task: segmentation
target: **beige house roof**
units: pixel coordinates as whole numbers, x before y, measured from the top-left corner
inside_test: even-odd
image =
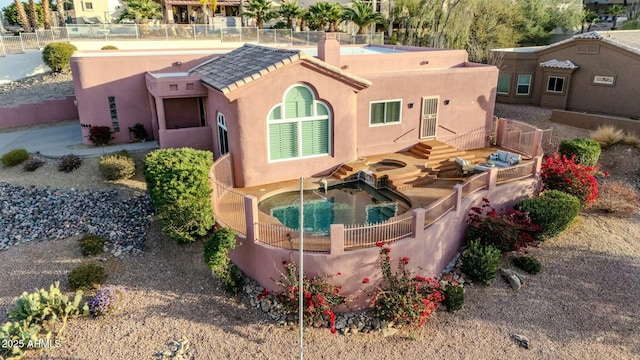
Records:
[[[370,81],[345,72],[320,60],[310,56],[298,50],[280,49],[250,44],[245,45],[226,54],[212,59],[197,66],[189,71],[191,75],[195,74],[200,75],[202,82],[225,94],[265,76],[289,64],[302,60],[306,61],[314,66],[328,70],[332,75],[346,79],[362,88],[372,85]]]
[[[562,61],[555,59],[553,59],[548,61],[540,63],[540,66],[544,68],[570,69],[574,70],[578,68],[578,66],[573,63],[573,62],[569,60]]]
[[[574,35],[573,37],[547,46],[540,50],[545,50],[571,42],[577,39],[599,40],[611,44],[635,53],[640,54],[640,30],[618,30],[614,31],[594,31],[586,33]]]

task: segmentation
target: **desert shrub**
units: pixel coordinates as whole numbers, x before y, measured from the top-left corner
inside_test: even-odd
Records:
[[[5,167],[10,167],[15,166],[25,161],[29,158],[29,154],[26,150],[22,148],[17,148],[19,149],[14,149],[4,154],[0,159],[0,160]]]
[[[204,250],[204,255],[205,261],[211,269],[215,277],[222,282],[228,292],[235,294],[239,293],[243,289],[245,281],[242,272],[236,265],[232,263],[229,257],[229,250],[236,248],[236,232],[227,228],[222,228],[214,231],[212,237],[205,243]]]
[[[601,211],[609,214],[621,216],[634,214],[637,213],[640,207],[640,194],[636,188],[627,183],[619,181],[605,181],[600,185],[599,192],[599,196],[593,207],[594,210]]]
[[[598,196],[598,184],[595,175],[598,171],[598,166],[588,166],[575,163],[574,158],[568,158],[564,155],[561,157],[557,152],[543,162],[541,170],[541,176],[543,183],[543,189],[552,190],[558,190],[575,196],[580,200],[582,209],[592,207]]]
[[[106,275],[103,267],[97,264],[91,263],[89,264],[79,265],[68,274],[68,281],[70,286],[73,290],[82,289],[89,289],[96,288],[104,282]]]
[[[616,128],[612,125],[602,125],[595,130],[590,133],[590,138],[597,142],[601,147],[606,148],[618,143],[622,141],[624,137],[624,132],[621,130]]]
[[[128,129],[132,132],[133,132],[135,138],[139,140],[144,141],[148,138],[148,134],[143,124],[139,123],[137,123],[132,127]]]
[[[95,316],[103,316],[114,312],[121,309],[126,292],[124,288],[117,286],[108,286],[100,290],[88,303],[90,313]]]
[[[110,127],[104,126],[92,126],[89,130],[89,140],[93,143],[98,146],[102,146],[107,144],[113,137],[113,133]]]
[[[24,162],[23,169],[23,170],[28,172],[32,172],[36,170],[40,167],[46,163],[42,160],[37,158],[32,158]]]
[[[483,244],[492,246],[504,252],[513,251],[517,251],[522,248],[536,244],[533,235],[538,232],[540,228],[530,220],[526,213],[516,210],[509,210],[502,212],[496,211],[490,204],[489,199],[483,198],[481,207],[472,207],[469,212],[467,222],[468,226],[465,232],[465,237],[467,241],[478,240]]]
[[[210,152],[185,148],[180,149],[162,149],[151,152],[144,158],[144,174],[147,185],[147,189],[158,211],[163,231],[170,237],[181,242],[190,242],[195,241],[197,236],[204,236],[213,225],[213,213],[210,200],[211,189],[209,185],[208,173],[213,163],[213,157]]]
[[[58,281],[49,287],[49,291],[41,289],[31,293],[24,292],[14,305],[10,306],[7,313],[9,321],[0,327],[0,359],[22,359],[25,350],[44,346],[46,340],[53,340],[52,344],[59,345],[60,339],[54,339],[54,333],[57,338],[62,337],[65,328],[69,317],[88,315],[88,304],[81,305],[83,291],[78,290],[72,299],[61,293]]]
[[[82,163],[82,159],[78,156],[73,154],[63,155],[59,160],[58,165],[58,170],[68,173],[80,167]]]
[[[567,194],[557,190],[550,190],[542,193],[541,196],[522,200],[514,206],[518,210],[527,213],[532,223],[538,225],[541,229],[533,236],[538,240],[544,240],[558,234],[567,228],[573,221],[580,211],[581,205],[580,200],[571,194]]]
[[[90,234],[85,236],[79,240],[80,249],[83,256],[91,256],[96,255],[102,252],[105,241],[101,236]]]
[[[128,154],[116,153],[103,156],[99,162],[99,170],[106,179],[111,180],[128,179],[135,175],[135,161],[133,157]]]
[[[598,162],[601,152],[601,146],[594,140],[584,138],[586,139],[577,139],[565,140],[560,143],[558,151],[559,155],[566,155],[567,158],[571,158],[575,154],[575,162],[587,166],[595,166]]]
[[[483,243],[478,240],[474,240],[469,243],[469,247],[463,253],[461,257],[461,269],[469,279],[486,284],[497,276],[500,265],[500,258],[501,254],[499,250],[490,245],[481,244]]]
[[[457,311],[461,309],[464,303],[464,287],[454,280],[450,283],[442,284],[442,292],[444,296],[444,300],[442,302],[448,312],[453,312]]]
[[[539,261],[533,257],[529,256],[516,256],[511,259],[511,263],[515,266],[532,275],[539,273],[541,269],[541,265]]]
[[[102,47],[101,50],[118,50],[118,47],[111,45],[106,45]]]
[[[345,304],[350,300],[341,294],[341,287],[331,284],[328,280],[332,275],[310,277],[305,274],[303,278],[304,301],[303,316],[306,325],[315,325],[328,327],[335,333],[335,317],[334,309]],[[283,264],[285,272],[281,276],[275,283],[283,289],[276,293],[276,298],[281,305],[283,314],[285,314],[288,320],[292,321],[298,319],[299,299],[299,275],[295,263],[285,261]]]
[[[423,326],[444,297],[440,289],[440,284],[435,278],[427,278],[419,275],[413,276],[406,267],[409,262],[409,258],[403,257],[398,260],[398,266],[396,272],[392,271],[390,253],[391,249],[382,243],[376,243],[380,246],[379,261],[383,277],[382,283],[378,286],[376,291],[370,299],[372,306],[370,312],[373,316],[387,322],[392,322],[397,325],[408,326],[414,328]],[[369,283],[369,278],[364,278],[363,283]]]
[[[70,59],[73,53],[77,49],[74,45],[67,43],[54,42],[46,45],[42,53],[42,58],[44,63],[51,68],[53,72],[70,72]]]
[[[624,136],[622,143],[628,145],[639,145],[640,143],[640,137],[633,131],[627,131]]]

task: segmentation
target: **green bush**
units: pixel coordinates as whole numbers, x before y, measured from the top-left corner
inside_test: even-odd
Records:
[[[231,293],[236,294],[240,292],[244,286],[244,277],[241,271],[229,258],[229,250],[233,249],[237,246],[235,239],[236,235],[235,231],[227,228],[222,228],[214,231],[212,237],[205,243],[204,250],[204,255],[205,261],[211,269],[215,277],[221,281],[224,285],[226,290]]]
[[[83,256],[91,256],[96,255],[102,252],[105,241],[103,238],[97,235],[89,234],[80,239],[79,242],[81,250]]]
[[[129,153],[122,154],[121,152],[102,156],[99,162],[99,168],[102,174],[106,179],[111,180],[128,179],[135,175],[135,160]]]
[[[25,162],[23,166],[23,170],[28,172],[32,172],[36,170],[40,167],[45,163],[44,161],[37,158],[31,158]]]
[[[489,245],[482,245],[479,240],[474,240],[469,243],[469,248],[465,250],[461,257],[462,264],[461,269],[471,280],[481,282],[486,284],[497,276],[500,265],[500,259],[501,251]]]
[[[78,156],[73,154],[69,154],[61,157],[58,164],[58,170],[61,171],[68,173],[80,167],[82,163],[82,159]]]
[[[540,227],[540,231],[535,233],[534,236],[539,241],[555,236],[566,229],[573,221],[579,213],[581,208],[581,202],[576,196],[562,192],[558,190],[549,190],[542,193],[541,196],[522,200],[514,206],[518,210],[527,213],[531,221]]]
[[[453,312],[457,311],[461,309],[464,303],[464,288],[461,286],[457,286],[453,284],[446,284],[442,290],[444,296],[444,300],[442,302],[448,312]]]
[[[26,150],[22,148],[17,148],[19,149],[14,149],[4,154],[0,159],[0,160],[5,167],[11,167],[20,164],[29,159],[29,154]]]
[[[539,261],[533,257],[529,256],[518,256],[511,259],[511,263],[515,266],[521,269],[530,274],[535,274],[539,273],[541,269],[541,265]]]
[[[101,50],[118,50],[118,47],[111,45],[106,45],[102,47]]]
[[[102,146],[107,145],[109,141],[113,139],[113,132],[110,127],[104,126],[92,126],[89,130],[89,140],[97,146]]]
[[[210,152],[185,148],[180,149],[162,149],[151,152],[144,158],[144,174],[147,185],[147,189],[158,211],[158,215],[162,223],[162,230],[170,237],[181,242],[191,242],[196,240],[197,236],[203,236],[210,230],[214,223],[210,197],[211,190],[209,184],[208,174],[213,162],[213,157]]]
[[[104,282],[106,275],[103,267],[97,264],[91,263],[78,266],[71,271],[68,276],[68,281],[70,286],[73,290],[82,289],[89,289],[96,288]]]
[[[560,155],[566,155],[570,159],[574,154],[576,155],[575,162],[587,166],[595,166],[598,162],[601,152],[601,148],[597,141],[587,138],[577,139],[565,140],[560,143],[558,151]]]
[[[52,69],[53,72],[70,72],[70,58],[77,49],[74,45],[68,43],[54,42],[46,45],[43,51],[42,56],[43,62]]]

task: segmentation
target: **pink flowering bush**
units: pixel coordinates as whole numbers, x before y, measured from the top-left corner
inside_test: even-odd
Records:
[[[576,163],[575,154],[569,158],[565,155],[560,156],[557,152],[550,157],[548,157],[542,165],[541,174],[544,189],[557,190],[576,196],[580,201],[583,209],[591,207],[595,202],[598,196],[598,184],[595,175],[599,173],[599,168],[596,166],[588,166]],[[605,177],[609,174],[604,173]]]
[[[534,246],[536,242],[533,235],[541,229],[538,225],[533,224],[525,212],[514,210],[508,210],[503,212],[499,212],[493,208],[487,198],[482,198],[483,204],[479,207],[472,207],[469,212],[467,222],[468,226],[465,232],[465,237],[468,242],[475,240],[479,240],[482,245],[490,245],[496,248],[502,252],[518,251],[522,248],[529,246]]]
[[[419,275],[413,276],[406,267],[410,259],[406,257],[399,258],[397,271],[392,271],[389,253],[391,249],[379,243],[380,248],[379,261],[383,276],[382,282],[370,299],[372,307],[371,314],[381,320],[411,327],[422,327],[444,297],[441,291],[439,282],[433,278],[427,278]],[[369,283],[368,278],[364,279],[363,283]]]
[[[326,280],[332,276],[314,277],[309,277],[304,275],[303,282],[304,300],[303,317],[307,325],[315,325],[319,324],[329,327],[332,333],[336,333],[335,324],[335,316],[334,309],[340,306],[345,305],[351,300],[340,293],[342,289],[341,286],[335,286]],[[276,294],[276,298],[282,305],[283,312],[292,320],[296,318],[299,310],[299,285],[297,268],[295,263],[287,262],[282,262],[285,270],[280,280],[275,282],[284,289]]]

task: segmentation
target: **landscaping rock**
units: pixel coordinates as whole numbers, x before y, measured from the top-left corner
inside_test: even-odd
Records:
[[[510,275],[506,277],[507,280],[514,291],[518,291],[521,287],[522,285],[518,277],[514,275]]]
[[[386,327],[388,328],[383,329],[382,333],[384,338],[385,337],[392,336],[398,333],[399,330],[395,328],[391,327]]]
[[[517,272],[510,269],[502,268],[501,268],[500,272],[503,277],[507,280],[514,291],[518,291],[524,283],[525,277],[525,276]]]
[[[529,349],[530,345],[529,344],[529,339],[523,335],[518,334],[514,334],[513,333],[512,338],[517,344],[526,349]]]

